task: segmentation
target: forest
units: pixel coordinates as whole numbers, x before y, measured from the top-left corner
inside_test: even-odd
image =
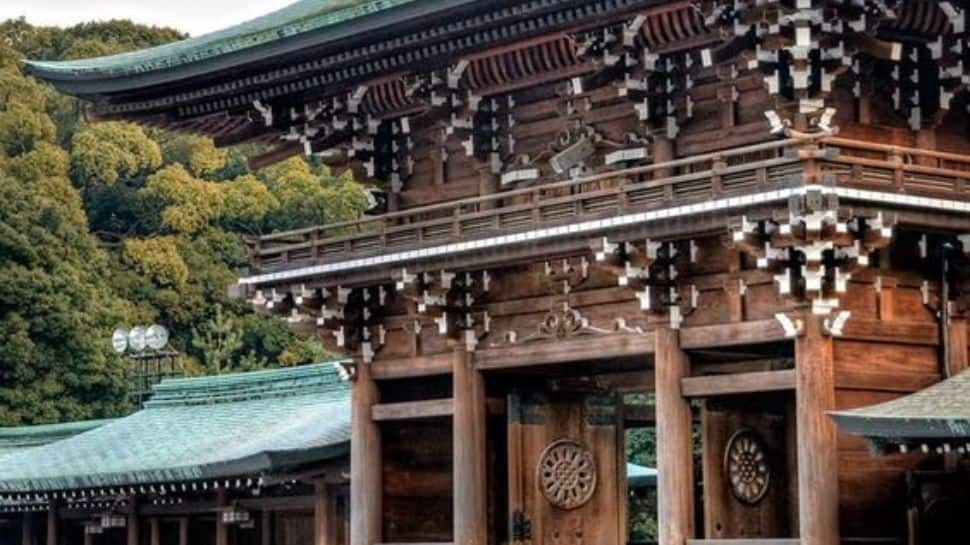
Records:
[[[256,315],[245,301],[230,299],[227,290],[247,265],[244,236],[356,218],[368,204],[367,188],[353,180],[350,173],[335,175],[325,167],[298,157],[259,172],[250,172],[244,158],[255,149],[216,150],[211,141],[194,135],[158,131],[123,122],[85,123],[80,103],[21,73],[22,59],[60,60],[105,55],[162,44],[185,37],[173,29],[139,26],[127,21],[81,24],[67,29],[35,27],[20,19],[0,23],[0,347],[0,426],[44,423],[115,416],[128,412],[126,369],[130,362],[112,351],[110,337],[115,328],[156,322],[167,327],[188,374],[211,374],[317,362],[329,356],[315,339],[296,337],[281,319]]]

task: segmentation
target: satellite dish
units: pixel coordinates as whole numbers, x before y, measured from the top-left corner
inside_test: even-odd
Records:
[[[133,327],[128,335],[128,343],[132,350],[136,352],[141,352],[145,350],[146,346],[147,329],[141,326]]]
[[[148,347],[154,350],[162,350],[168,345],[169,337],[168,329],[158,324],[150,326],[147,330],[145,339]]]
[[[124,353],[128,347],[128,331],[122,328],[118,328],[113,332],[111,340],[114,351],[119,354]]]

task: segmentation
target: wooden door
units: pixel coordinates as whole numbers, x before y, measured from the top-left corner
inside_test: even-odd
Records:
[[[508,447],[509,529],[512,542],[539,545],[626,545],[626,488],[624,439],[617,397],[611,395],[526,392],[514,394],[509,397]]]

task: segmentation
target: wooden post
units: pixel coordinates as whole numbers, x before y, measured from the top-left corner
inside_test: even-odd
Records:
[[[268,510],[261,511],[260,536],[260,545],[270,545],[272,541],[272,512]]]
[[[356,374],[352,391],[351,488],[351,532],[350,545],[374,545],[382,541],[382,460],[380,430],[372,418],[372,406],[379,402],[379,394],[377,386],[371,376],[371,370],[368,364],[360,363],[356,366]]]
[[[497,175],[492,172],[491,165],[486,162],[476,162],[479,179],[479,195],[483,197],[496,194],[500,191],[500,181]],[[480,210],[491,210],[497,208],[497,200],[490,200],[480,204]]]
[[[188,545],[189,541],[189,527],[190,519],[187,517],[183,517],[179,519],[179,545]]]
[[[27,512],[22,514],[21,535],[21,545],[34,545],[34,526],[32,513]]]
[[[968,360],[970,357],[970,347],[968,347],[968,335],[967,322],[966,318],[952,318],[950,324],[948,364],[949,376],[955,376],[970,367]]]
[[[839,500],[838,479],[837,430],[834,422],[826,413],[835,409],[835,382],[833,342],[823,331],[822,318],[806,314],[804,335],[796,339],[796,406],[799,524],[801,545],[839,545],[838,514]]]
[[[83,536],[83,545],[93,545],[94,539],[93,541],[94,536],[90,533],[85,530]]]
[[[654,140],[653,153],[654,164],[664,163],[674,160],[675,156],[674,144],[672,140],[663,135],[657,135]],[[673,174],[673,170],[669,168],[662,168],[655,171],[654,175],[654,179],[662,179],[671,177]]]
[[[453,420],[454,494],[454,545],[487,545],[487,494],[486,471],[486,401],[483,375],[475,369],[469,353],[463,349],[457,349],[454,354],[453,381],[453,393],[454,411]]]
[[[314,545],[337,545],[337,527],[339,523],[336,510],[336,500],[333,487],[322,481],[316,481],[315,486],[314,519]]]
[[[223,522],[222,517],[224,509],[228,506],[228,501],[227,494],[225,489],[218,489],[216,496],[216,500],[217,506],[215,530],[215,545],[228,545],[229,541],[229,526]]]
[[[156,517],[150,518],[150,545],[161,545],[161,535],[160,520]]]
[[[692,418],[689,401],[681,394],[681,380],[690,375],[690,363],[687,355],[680,347],[679,332],[662,326],[656,330],[655,357],[656,435],[657,446],[659,529],[659,545],[683,545],[694,536],[694,504]]]
[[[59,524],[57,510],[57,503],[52,501],[50,504],[47,515],[46,536],[46,545],[57,545],[59,537]]]
[[[134,498],[130,498],[131,505],[130,509],[131,509],[127,516],[126,528],[127,534],[127,545],[140,545],[140,524],[137,504]]]

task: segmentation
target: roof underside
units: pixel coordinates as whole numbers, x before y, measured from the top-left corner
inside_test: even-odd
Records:
[[[844,431],[881,442],[904,442],[924,440],[937,440],[970,438],[970,371],[965,371],[960,374],[919,392],[888,402],[858,409],[831,413],[838,424]]]
[[[155,397],[139,412],[55,443],[20,450],[4,456],[0,465],[0,490],[10,492],[48,491],[98,487],[186,481],[267,473],[304,463],[325,460],[346,453],[350,435],[349,391],[330,363],[290,369],[205,378],[166,381],[156,388]]]

